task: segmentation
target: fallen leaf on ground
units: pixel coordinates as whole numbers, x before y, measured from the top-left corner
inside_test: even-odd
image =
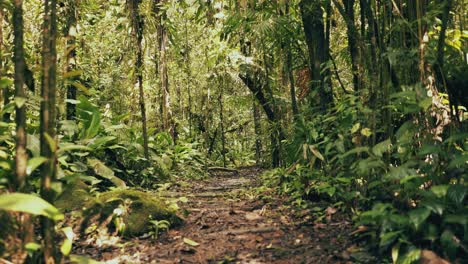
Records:
[[[188,238],[183,238],[183,242],[186,244],[191,245],[189,246],[193,246],[195,247],[200,245],[200,244]]]

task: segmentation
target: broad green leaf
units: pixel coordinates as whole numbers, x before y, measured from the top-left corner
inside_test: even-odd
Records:
[[[64,144],[60,144],[60,147],[58,151],[57,150],[58,155],[59,155],[67,151],[81,150],[86,151],[91,151],[92,149],[86,146],[70,143],[62,143]]]
[[[24,248],[29,252],[31,252],[29,253],[35,252],[41,249],[42,246],[39,244],[34,242],[30,242],[26,244]]]
[[[355,133],[360,129],[361,125],[360,123],[357,123],[351,128],[350,133],[353,134]]]
[[[426,98],[419,102],[419,106],[422,110],[426,110],[431,106],[433,101],[432,102],[432,97],[427,97],[429,98]]]
[[[15,97],[14,100],[15,104],[17,108],[22,108],[27,101],[27,98],[23,97]]]
[[[199,246],[199,243],[196,242],[188,238],[185,238],[184,236],[183,241],[183,242],[191,246],[195,246],[193,247]]]
[[[62,231],[65,235],[65,239],[62,244],[60,249],[62,254],[65,256],[67,256],[70,254],[72,247],[73,240],[75,235],[74,234],[73,229],[70,227],[66,227],[62,229]]]
[[[109,180],[113,183],[118,187],[126,187],[126,185],[124,181],[115,176],[114,171],[105,165],[104,163],[97,159],[94,159],[88,158],[88,165],[92,167],[94,170],[96,174]]]
[[[409,211],[408,215],[411,223],[413,224],[416,230],[418,230],[420,226],[429,216],[431,212],[428,208],[423,207],[421,208],[414,209],[410,211]]]
[[[447,193],[447,197],[452,201],[458,206],[462,205],[465,199],[468,189],[468,187],[461,184],[458,184],[454,185],[450,185],[450,186]]]
[[[399,264],[412,264],[416,261],[420,259],[421,251],[420,249],[412,249],[400,259],[398,261]]]
[[[37,135],[33,135],[29,134],[27,136],[27,149],[29,149],[35,158],[36,157],[40,156],[40,141]]]
[[[449,188],[449,185],[436,185],[431,187],[430,191],[433,193],[439,198],[445,197]]]
[[[0,89],[2,89],[12,86],[14,82],[14,80],[9,78],[3,77],[1,77],[0,80]]]
[[[462,154],[457,156],[451,160],[448,166],[449,169],[452,169],[460,167],[462,168],[465,167],[465,168],[468,167],[468,153],[464,153]]]
[[[394,241],[396,241],[399,236],[402,232],[403,231],[392,231],[394,232],[389,232],[382,235],[380,239],[380,247],[382,248],[386,248],[392,245]]]
[[[366,136],[364,137],[369,137],[373,134],[372,133],[371,129],[367,128],[363,128],[361,131],[361,135]]]
[[[12,193],[0,195],[0,210],[13,211],[18,212],[22,212],[31,214],[36,215],[41,215],[49,218],[56,221],[63,219],[64,215],[59,212],[59,210],[49,203],[41,198],[30,194],[18,193]]]
[[[464,214],[457,214],[459,215],[451,214],[453,215],[448,215],[444,217],[443,221],[447,223],[458,224],[462,225],[463,226],[467,226],[468,224],[468,215]]]
[[[451,230],[447,229],[441,234],[440,241],[443,248],[446,253],[452,258],[456,255],[457,250],[459,246],[459,245],[456,241],[458,240],[455,235]]]
[[[41,165],[48,160],[47,158],[43,157],[36,157],[29,159],[27,165],[27,174],[29,175],[36,169]]]

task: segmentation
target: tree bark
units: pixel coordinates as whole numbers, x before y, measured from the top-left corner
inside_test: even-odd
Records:
[[[24,87],[25,80],[24,75],[25,64],[24,57],[24,31],[23,27],[24,23],[23,17],[22,0],[14,0],[13,17],[14,45],[14,78],[16,109],[16,146],[15,169],[15,189],[20,191],[25,189],[26,172],[28,156],[26,147],[27,143],[26,122],[26,111],[25,104],[27,99]]]
[[[261,163],[261,156],[262,144],[260,136],[261,131],[260,114],[259,108],[254,96],[253,105],[253,117],[254,121],[255,141],[255,149],[256,165],[260,165]]]
[[[142,44],[144,28],[144,22],[143,18],[140,13],[139,8],[142,0],[128,0],[127,3],[130,12],[132,27],[132,34],[136,45],[137,51],[135,63],[135,67],[136,79],[137,84],[139,93],[139,102],[141,117],[142,127],[142,131],[144,154],[145,158],[149,160],[148,134],[147,136],[147,124],[146,109],[144,97],[143,76],[143,49]]]
[[[67,2],[67,8],[65,34],[67,49],[66,48],[67,68],[67,72],[72,72],[77,69],[76,46],[77,17],[77,1],[73,0]],[[66,85],[67,99],[72,100],[76,100],[77,96],[77,92],[76,88],[72,83],[79,80],[79,78],[74,76],[70,78]],[[66,116],[67,120],[71,120],[75,119],[76,115],[76,103],[67,102],[66,107]]]
[[[52,204],[54,197],[54,193],[52,189],[52,183],[56,177],[56,134],[55,130],[56,126],[56,113],[55,109],[56,93],[56,57],[57,17],[56,0],[45,0],[45,6],[43,32],[42,70],[41,97],[42,95],[41,110],[40,139],[41,144],[40,148],[41,156],[48,159],[41,167],[41,174],[42,178],[41,185],[41,197]],[[49,219],[45,217],[41,217],[41,229],[43,237],[44,261],[46,264],[58,262],[58,257],[55,245],[54,223]]]
[[[320,1],[316,0],[302,0],[300,3],[301,14],[303,23],[304,31],[309,52],[309,63],[311,83],[310,86],[311,90],[317,90],[320,98],[320,106],[322,111],[326,110],[329,104],[333,103],[333,99],[331,90],[325,86],[324,80],[325,80],[324,76],[321,72],[321,65],[326,62],[325,36],[325,32],[323,20],[323,13]]]

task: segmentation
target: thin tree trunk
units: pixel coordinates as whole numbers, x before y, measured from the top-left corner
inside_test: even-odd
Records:
[[[224,115],[223,111],[224,111],[223,99],[224,85],[224,81],[222,81],[221,85],[220,83],[221,89],[220,94],[218,99],[219,103],[220,111],[219,109],[220,125],[221,134],[222,148],[223,166],[225,167],[227,166],[226,159],[225,137],[224,124]]]
[[[67,18],[66,25],[65,35],[67,47],[66,51],[67,65],[67,72],[71,72],[75,71],[77,66],[76,53],[76,42],[77,20],[77,4],[75,0],[71,0],[73,1],[68,1],[68,8],[66,18]],[[76,87],[71,83],[80,79],[77,77],[71,77],[69,81],[66,86],[67,94],[67,99],[72,100],[76,100],[77,94]],[[76,103],[67,102],[66,107],[66,116],[67,120],[71,120],[75,119],[76,115]]]
[[[26,123],[26,110],[25,106],[26,100],[26,94],[24,88],[24,80],[25,82],[24,73],[25,66],[24,55],[24,41],[23,34],[24,36],[23,25],[24,25],[23,18],[22,0],[14,0],[13,18],[14,40],[14,72],[15,100],[22,103],[16,103],[16,145],[15,170],[16,174],[15,181],[15,189],[20,191],[24,189],[26,177],[26,170],[28,157],[26,147],[27,142]]]
[[[144,97],[143,76],[143,49],[142,44],[144,28],[144,22],[143,18],[140,13],[139,8],[140,3],[141,5],[141,0],[128,0],[127,3],[130,13],[132,25],[132,34],[136,44],[137,52],[136,56],[135,65],[136,80],[138,88],[139,94],[139,102],[141,117],[142,127],[142,131],[144,154],[145,158],[149,160],[148,134],[147,136],[147,124],[146,109]]]
[[[26,191],[27,161],[28,163],[27,144],[26,119],[26,108],[25,104],[27,99],[24,88],[25,80],[24,71],[25,73],[24,46],[24,31],[23,27],[24,23],[23,16],[23,4],[22,0],[15,0],[13,10],[14,51],[14,79],[16,107],[16,144],[15,169],[14,190],[21,192]],[[23,245],[25,245],[33,240],[33,230],[32,217],[28,215],[22,215],[20,220],[21,224],[21,233]]]
[[[286,47],[286,65],[288,77],[290,85],[290,90],[291,104],[294,117],[295,119],[299,113],[296,96],[295,83],[293,71],[293,58],[290,43],[288,39]],[[285,14],[289,17],[289,6],[290,5],[286,4],[286,10]]]
[[[260,111],[257,103],[254,96],[252,106],[253,104],[253,117],[254,121],[255,141],[255,149],[256,165],[260,165],[261,163],[261,154],[262,144],[260,136],[261,130],[260,115]]]
[[[56,97],[56,43],[57,31],[56,0],[45,0],[45,6],[43,32],[42,77],[41,96],[42,94],[41,113],[40,139],[41,145],[41,156],[48,159],[41,167],[41,173],[42,177],[41,186],[41,196],[47,201],[52,203],[54,194],[52,188],[52,184],[56,175],[56,141],[55,137],[56,119],[55,103]],[[41,229],[43,237],[44,260],[45,264],[56,263],[58,257],[55,250],[54,223],[49,219],[45,217],[41,217]]]
[[[3,26],[5,13],[4,12],[4,8],[0,6],[0,76],[5,76],[6,74],[6,64],[4,64],[3,58],[3,54],[6,50],[6,48],[3,41]],[[6,86],[7,87],[3,87],[2,91],[3,101],[3,106],[5,106],[10,103],[10,98],[11,94],[10,91],[10,87]],[[10,113],[4,113],[2,117],[1,117],[3,122],[10,122],[11,117]]]
[[[159,51],[160,55],[159,68],[161,85],[162,97],[162,101],[161,103],[162,109],[163,129],[173,134],[171,127],[172,119],[172,113],[170,101],[169,81],[168,77],[167,64],[167,59],[166,48],[168,40],[167,31],[161,21],[158,27],[159,41]]]

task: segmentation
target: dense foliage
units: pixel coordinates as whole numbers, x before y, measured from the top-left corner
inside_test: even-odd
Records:
[[[352,217],[356,226],[355,241],[369,262],[411,263],[419,260],[422,250],[430,250],[447,259],[460,264],[468,255],[468,170],[467,91],[468,81],[466,7],[464,0],[322,0],[251,1],[199,0],[163,1],[137,0],[13,0],[0,2],[0,77],[1,101],[0,116],[0,258],[35,262],[44,257],[46,263],[54,263],[71,253],[70,229],[58,229],[64,216],[59,197],[78,184],[98,204],[118,232],[123,233],[121,215],[132,203],[126,195],[111,197],[121,189],[131,192],[162,189],[181,178],[202,179],[212,168],[256,165],[271,168],[264,176],[265,185],[287,195],[295,206],[313,208],[316,202],[325,201]],[[174,223],[169,219],[143,219],[154,239]],[[88,209],[79,211],[89,218],[100,214]],[[60,249],[53,243],[56,236],[64,241]],[[41,234],[35,233],[33,226],[40,226]]]

